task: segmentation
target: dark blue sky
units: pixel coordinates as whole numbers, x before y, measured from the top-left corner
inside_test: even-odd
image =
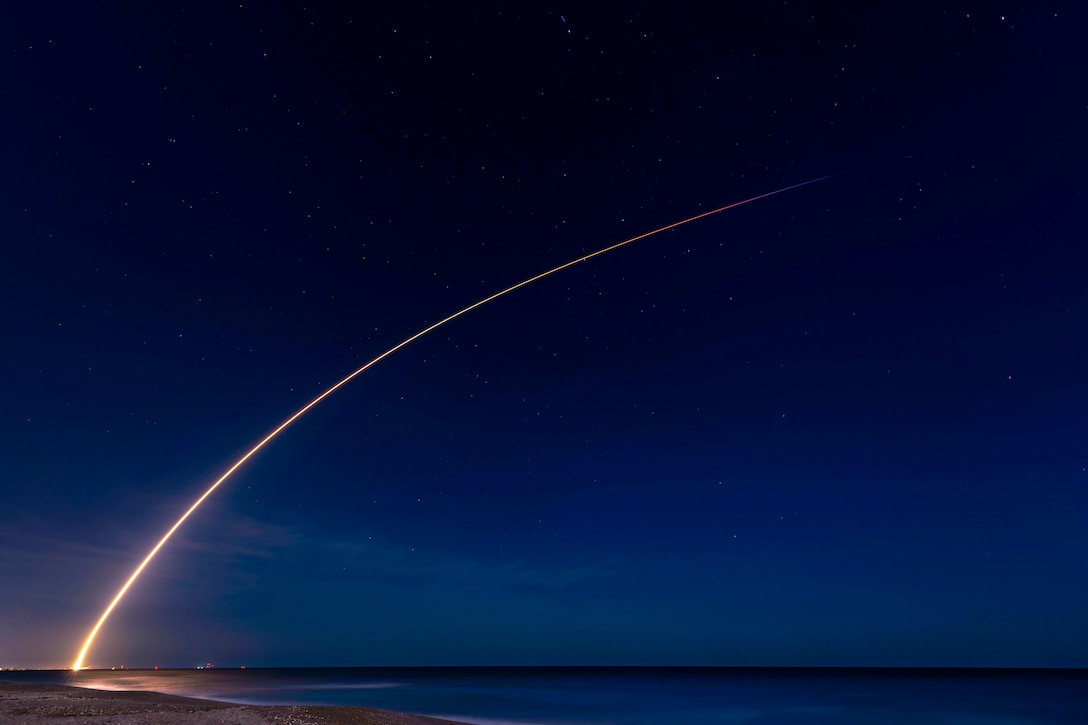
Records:
[[[19,6],[4,24],[0,115],[4,385],[0,422],[0,666],[65,666],[127,574],[184,509],[235,458],[297,408],[375,355],[461,307],[569,259],[701,212],[830,173],[854,171],[656,236],[556,275],[464,316],[389,358],[329,398],[224,485],[169,543],[104,627],[87,661],[91,666],[564,664],[1088,666],[1088,383],[1088,209],[1085,202],[1084,12],[1074,4],[870,4],[864,11],[827,3],[766,4],[709,14],[638,5],[608,13],[560,7],[343,9],[329,3],[99,3]]]

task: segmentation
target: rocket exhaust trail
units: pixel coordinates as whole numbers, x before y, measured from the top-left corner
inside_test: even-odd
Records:
[[[576,265],[650,237],[735,208],[852,172],[848,170],[816,178],[725,205],[652,230],[579,257],[517,283],[478,301],[422,329],[379,355],[349,374],[287,418],[236,461],[189,507],[142,560],[110,602],[89,633],[72,666],[72,670],[81,670],[87,654],[98,633],[114,610],[145,569],[174,534],[211,494],[238,469],[294,422],[329,396],[369,368],[425,335],[470,312],[514,291]]]

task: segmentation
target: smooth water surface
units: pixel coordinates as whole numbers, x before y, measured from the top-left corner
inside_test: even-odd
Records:
[[[553,725],[652,724],[692,725],[697,724],[812,725],[883,723],[894,725],[935,724],[1010,725],[1088,723],[1088,670],[835,669],[719,668],[309,668],[305,669],[247,669],[0,672],[0,680],[73,685],[108,690],[144,690],[250,704],[326,704],[367,706],[446,717],[467,722]]]

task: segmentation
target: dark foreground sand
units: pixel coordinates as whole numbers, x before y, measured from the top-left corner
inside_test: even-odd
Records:
[[[101,725],[430,725],[461,725],[452,721],[367,708],[326,706],[266,706],[240,705],[147,692],[118,692],[49,685],[29,685],[0,682],[0,723],[16,723],[20,725],[64,725],[82,723]]]

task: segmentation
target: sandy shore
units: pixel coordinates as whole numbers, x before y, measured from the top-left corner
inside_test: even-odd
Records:
[[[462,725],[451,721],[367,708],[327,706],[265,706],[241,705],[147,692],[129,691],[119,692],[50,685],[29,685],[0,682],[0,722],[24,725],[64,725],[82,723],[101,725],[398,725]]]

